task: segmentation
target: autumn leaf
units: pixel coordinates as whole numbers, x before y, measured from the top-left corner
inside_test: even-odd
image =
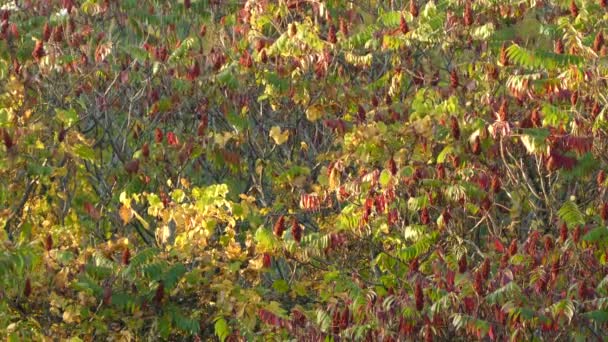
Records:
[[[287,141],[289,137],[289,130],[281,131],[281,127],[275,126],[271,128],[269,135],[274,141],[276,145],[281,145]]]
[[[113,46],[112,42],[108,42],[104,43],[100,43],[97,47],[95,51],[95,61],[98,63],[103,62],[106,58],[106,57],[112,53]]]
[[[306,111],[306,116],[308,120],[313,122],[318,120],[323,116],[323,112],[321,107],[317,105],[316,105],[309,107]]]
[[[131,220],[133,217],[133,212],[131,208],[123,204],[119,209],[119,215],[122,220],[124,225],[128,224]]]
[[[93,205],[89,202],[85,202],[84,206],[85,210],[89,216],[95,220],[99,220],[101,217],[101,215],[98,209]]]
[[[608,321],[607,232],[607,101],[603,94],[607,65],[606,28],[596,18],[605,18],[608,0],[528,1],[440,1],[404,0],[390,7],[377,1],[363,10],[358,1],[241,1],[225,7],[221,0],[165,2],[48,0],[12,1],[0,11],[0,51],[0,175],[0,241],[0,334],[10,341],[54,339],[141,340],[154,335],[160,340],[366,340],[503,340],[600,339]]]
[[[496,237],[493,240],[494,245],[494,249],[499,253],[503,253],[505,252],[505,248],[501,241]]]
[[[340,177],[340,173],[335,167],[331,170],[329,178],[329,188],[330,190],[334,190],[339,187],[341,183]]]

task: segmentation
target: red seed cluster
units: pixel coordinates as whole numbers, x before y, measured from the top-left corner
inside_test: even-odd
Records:
[[[35,45],[35,47],[32,53],[33,58],[37,61],[38,61],[44,56],[45,56],[44,44],[43,41],[37,41]]]
[[[263,263],[263,267],[265,268],[269,268],[271,265],[271,258],[270,254],[266,253],[264,253],[262,259]]]
[[[110,284],[109,283],[104,286],[103,297],[102,301],[105,306],[109,306],[111,304],[112,292],[112,288]]]
[[[303,231],[301,226],[298,222],[297,218],[295,217],[293,217],[292,222],[291,233],[293,238],[296,242],[300,243],[302,238],[302,231]]]
[[[125,247],[122,254],[122,264],[125,265],[129,265],[130,261],[130,257],[131,257],[130,251],[128,247]]]
[[[24,297],[28,298],[31,295],[32,291],[31,281],[29,277],[27,279],[26,277],[23,293]]]
[[[467,258],[466,254],[463,254],[459,260],[458,262],[459,272],[460,273],[465,273],[467,270]]]
[[[453,69],[450,74],[450,86],[453,88],[457,88],[459,85],[459,80],[457,71],[454,69]]]
[[[401,16],[400,21],[400,30],[403,34],[407,34],[409,32],[409,28],[406,20],[404,16]]]
[[[459,140],[460,138],[460,130],[458,121],[456,117],[452,116],[450,118],[450,126],[451,134],[454,138],[455,140]]]
[[[517,254],[518,250],[518,243],[516,239],[513,239],[510,244],[508,250],[510,256]]]
[[[463,17],[464,21],[464,23],[466,26],[470,26],[472,25],[474,21],[473,17],[471,1],[469,0],[467,0],[465,3],[464,13]]]
[[[424,296],[421,282],[420,281],[416,282],[414,293],[416,309],[421,312],[424,306]]]
[[[285,227],[285,220],[284,216],[281,215],[275,223],[273,229],[274,234],[279,237],[283,237],[282,236],[286,228]]]
[[[328,30],[328,42],[335,44],[337,43],[336,30],[335,26],[331,24]]]
[[[553,49],[554,52],[558,54],[563,55],[564,53],[564,41],[563,43],[561,39],[559,39],[555,41],[555,46]]]
[[[476,136],[473,143],[471,147],[471,152],[476,155],[479,155],[481,152],[482,151],[481,146],[481,141],[479,137],[480,136]]]
[[[571,2],[569,8],[570,12],[572,16],[572,17],[576,18],[577,17],[579,13],[579,9],[577,5],[576,4],[575,0],[571,0]]]
[[[422,224],[427,225],[430,223],[430,216],[427,208],[425,206],[420,212],[420,220]]]
[[[500,58],[500,63],[504,66],[508,66],[509,64],[509,60],[506,49],[506,44],[503,43],[500,51],[500,55],[499,60]]]
[[[597,183],[598,187],[603,187],[606,179],[606,174],[604,170],[600,170],[596,178]]]
[[[409,9],[410,10],[410,14],[414,17],[418,17],[419,13],[418,5],[417,4],[415,0],[410,0]]]
[[[47,252],[51,250],[53,247],[53,239],[51,234],[47,234],[45,241],[45,249]]]
[[[157,288],[155,292],[154,298],[154,302],[158,305],[160,305],[164,299],[165,293],[164,283],[161,281],[159,281]]]

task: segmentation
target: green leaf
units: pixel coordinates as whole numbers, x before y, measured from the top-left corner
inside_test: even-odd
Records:
[[[77,143],[72,149],[73,153],[79,157],[86,160],[94,162],[95,160],[95,150],[89,146],[86,145],[81,143]]]
[[[584,61],[584,57],[565,54],[559,54],[539,49],[534,51],[530,51],[516,44],[513,44],[507,48],[507,54],[509,58],[513,63],[532,69],[536,69],[540,68],[549,70],[553,70],[572,65],[580,66]]]
[[[286,293],[289,289],[289,284],[283,279],[279,279],[274,281],[272,287],[278,292],[282,294],[282,293]]]
[[[181,312],[182,308],[172,305],[168,309],[172,319],[173,325],[179,329],[190,334],[197,334],[200,330],[200,325],[198,319],[191,318],[186,316]]]
[[[546,141],[550,133],[548,129],[540,128],[532,128],[530,129],[523,129],[520,138],[523,144],[527,148],[528,153],[532,154],[541,153],[546,149]]]
[[[345,206],[340,213],[337,219],[337,228],[344,230],[353,230],[358,228],[360,223],[360,217],[357,211],[357,206],[353,204],[348,204],[350,205]]]
[[[435,231],[426,235],[421,238],[415,243],[399,250],[397,254],[400,259],[406,262],[418,257],[427,252],[434,244],[438,236],[438,232]]]
[[[165,338],[165,339],[170,335],[171,331],[171,326],[172,320],[168,313],[166,313],[159,319],[158,324],[158,329],[160,333],[161,337]]]
[[[583,315],[588,318],[600,324],[604,324],[608,319],[608,311],[604,310],[594,310],[596,311],[592,311],[584,313]]]
[[[551,305],[548,309],[554,317],[558,317],[561,314],[565,315],[568,319],[569,323],[574,316],[575,312],[575,308],[574,304],[571,300],[567,299],[562,300],[557,302]]]
[[[92,279],[89,275],[85,274],[81,274],[79,277],[77,282],[74,282],[72,286],[75,290],[85,292],[95,296],[98,296],[102,294],[103,290],[97,283],[96,281]]]
[[[391,179],[391,175],[390,171],[385,169],[385,171],[384,169],[380,175],[379,180],[379,181],[382,187],[386,187],[389,183]]]
[[[260,226],[256,231],[255,236],[255,240],[258,244],[257,247],[264,251],[273,251],[276,247],[278,243],[276,237],[270,229]]]
[[[418,197],[411,197],[409,198],[407,203],[408,207],[409,210],[414,212],[420,210],[425,207],[428,206],[428,196],[420,196]]]
[[[153,247],[142,250],[134,256],[131,259],[129,266],[124,270],[125,274],[133,274],[133,272],[138,271],[145,265],[150,261],[157,255],[158,255],[160,251],[157,247]]]
[[[0,108],[0,127],[8,125],[10,121],[9,120],[9,113],[7,109],[5,108]]]
[[[149,55],[147,51],[144,49],[137,46],[129,45],[125,47],[124,46],[125,53],[126,52],[131,56],[136,59],[141,63],[145,62]],[[137,22],[135,20],[131,19],[130,18],[130,23],[135,27],[139,26]]]
[[[224,317],[220,317],[215,320],[214,328],[216,337],[217,336],[222,342],[229,336],[231,332],[226,320],[225,321]]]
[[[518,286],[516,282],[512,281],[491,293],[486,296],[486,301],[491,304],[500,304],[506,302],[506,301],[515,299],[520,297],[522,293],[522,289]]]
[[[57,119],[58,119],[67,126],[71,126],[76,122],[78,121],[78,115],[74,109],[67,109],[69,110],[61,109],[56,109],[56,115]]]
[[[226,86],[231,89],[234,89],[238,87],[238,80],[235,75],[234,72],[234,67],[233,69],[232,65],[221,70],[217,75],[217,79],[219,83]]]
[[[324,274],[324,281],[327,283],[335,280],[339,278],[340,276],[340,272],[338,271],[331,271]]]
[[[59,251],[57,254],[57,260],[60,262],[65,264],[69,262],[74,259],[74,253],[70,251]]]
[[[286,311],[282,308],[280,303],[276,301],[272,301],[270,302],[264,306],[264,309],[274,314],[279,317],[283,318],[287,318]]]
[[[586,241],[595,243],[602,242],[606,242],[608,237],[608,229],[605,227],[596,227],[588,232],[588,233],[584,235],[583,240]]]
[[[543,126],[552,126],[557,127],[561,125],[566,125],[570,119],[570,115],[566,112],[562,110],[557,107],[550,104],[544,104],[541,111],[543,115]]]
[[[112,305],[122,308],[127,309],[133,309],[136,303],[134,297],[129,294],[122,292],[116,292],[112,293],[111,301]]]
[[[585,223],[584,216],[578,207],[575,202],[568,200],[570,201],[566,201],[558,211],[559,218],[565,222],[570,229],[578,225],[584,225]]]
[[[182,203],[184,201],[185,197],[186,196],[184,191],[181,189],[176,189],[172,192],[171,197],[174,201],[178,203]]]
[[[329,328],[331,324],[331,318],[328,313],[324,311],[319,309],[320,310],[317,310],[316,322],[319,327],[320,327],[321,331],[326,332]]]
[[[495,27],[493,23],[491,22],[484,25],[479,26],[475,27],[471,30],[471,37],[475,40],[485,40],[489,38],[493,35],[495,31]]]
[[[448,146],[444,147],[442,151],[438,154],[437,159],[437,163],[439,164],[444,163],[447,157],[454,152],[454,147],[451,145],[446,145]]]
[[[164,275],[163,278],[163,284],[164,282],[166,289],[170,289],[174,288],[177,283],[186,272],[186,268],[183,264],[179,263],[170,268]]]
[[[4,80],[7,77],[8,73],[9,65],[8,67],[8,62],[3,59],[0,59],[0,80]]]

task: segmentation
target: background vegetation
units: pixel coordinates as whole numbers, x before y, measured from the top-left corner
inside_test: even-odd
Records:
[[[0,335],[11,341],[54,339],[85,340],[426,340],[603,340],[608,327],[608,240],[606,83],[608,68],[604,38],[608,16],[606,0],[428,0],[388,1],[304,0],[258,1],[182,0],[22,0],[3,3],[0,19]]]

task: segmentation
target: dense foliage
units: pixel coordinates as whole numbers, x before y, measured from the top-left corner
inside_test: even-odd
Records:
[[[608,338],[608,180],[608,125],[606,109],[608,9],[606,0],[364,0],[250,0],[243,2],[220,0],[20,0],[3,3],[0,14],[0,335],[11,341],[40,340],[46,337],[76,340],[368,340],[600,340]]]

